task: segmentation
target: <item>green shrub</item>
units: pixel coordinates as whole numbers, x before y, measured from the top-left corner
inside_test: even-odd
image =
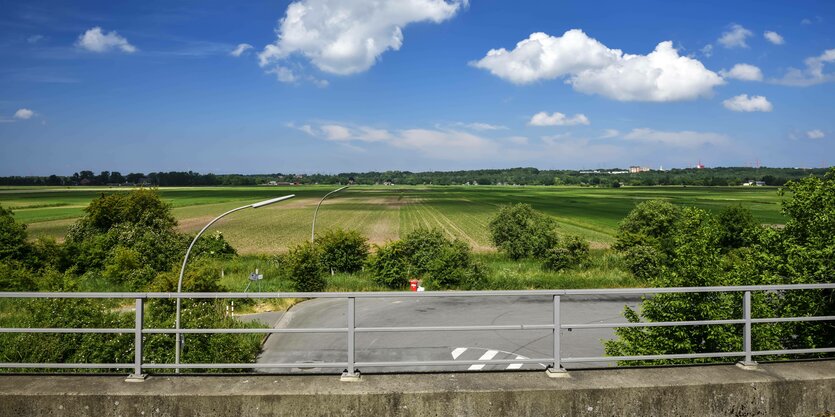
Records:
[[[483,267],[473,261],[469,246],[465,242],[449,240],[438,230],[421,228],[407,234],[403,240],[377,248],[377,252],[369,259],[368,265],[376,283],[395,289],[405,288],[410,278],[422,278],[426,287],[438,289],[465,286],[476,287],[485,276]]]
[[[404,248],[402,241],[396,241],[383,246],[376,246],[376,250],[374,254],[368,258],[367,267],[375,282],[380,285],[393,289],[404,289],[408,284],[410,270],[409,259]]]
[[[637,278],[647,281],[656,277],[659,275],[661,268],[664,263],[664,255],[655,248],[644,245],[637,245],[629,248],[624,254],[624,261],[628,269]]]
[[[348,231],[341,229],[331,229],[321,235],[316,237],[316,244],[320,249],[321,260],[324,267],[329,270],[337,272],[355,272],[360,270],[368,257],[370,247],[366,238],[356,231]]]
[[[12,211],[4,208],[0,205],[0,260],[10,259],[24,261],[29,256],[30,248],[27,239],[26,225],[15,221]]]
[[[620,223],[618,229],[617,240],[613,248],[620,251],[625,251],[631,247],[638,245],[656,246],[660,249],[665,248],[676,224],[681,217],[681,208],[663,200],[650,200],[638,204]]]
[[[511,259],[538,258],[543,256],[548,249],[554,247],[559,239],[555,230],[556,224],[552,218],[533,209],[529,204],[520,204],[502,206],[497,214],[490,222],[488,226],[491,234],[491,239],[498,249],[508,255]]]
[[[577,236],[568,236],[560,241],[558,245],[549,249],[545,254],[543,258],[543,268],[547,270],[558,271],[566,269],[579,268],[588,265],[590,259],[588,242]]]
[[[325,290],[326,282],[322,266],[319,249],[313,244],[309,242],[306,242],[291,248],[287,255],[286,261],[287,265],[289,278],[293,283],[295,291],[302,292],[317,292]]]

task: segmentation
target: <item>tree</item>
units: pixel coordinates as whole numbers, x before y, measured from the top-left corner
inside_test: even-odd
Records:
[[[154,230],[171,230],[176,225],[176,221],[171,212],[171,204],[162,201],[156,191],[147,189],[140,189],[125,193],[116,193],[102,196],[92,201],[84,210],[86,214],[72,228],[67,236],[69,240],[81,240],[89,234],[104,233],[117,225],[133,225]]]
[[[558,236],[555,230],[556,225],[553,219],[535,210],[529,204],[517,203],[519,204],[502,206],[497,214],[490,222],[488,226],[493,242],[499,250],[507,254],[510,258],[515,260],[534,257],[539,258],[543,256],[547,250],[555,246],[558,241]]]
[[[620,223],[618,229],[617,240],[613,247],[617,250],[624,251],[635,245],[646,245],[661,249],[667,246],[666,242],[675,225],[681,217],[681,208],[662,200],[650,200],[638,204]]]
[[[20,261],[24,261],[29,256],[31,248],[27,242],[27,238],[26,225],[15,221],[12,211],[0,206],[0,260],[11,259]]]
[[[290,249],[287,255],[287,259],[289,278],[293,283],[295,291],[302,292],[316,292],[323,291],[326,286],[319,248],[309,242],[305,242]]]
[[[368,256],[370,248],[366,238],[356,231],[347,231],[340,228],[329,230],[316,238],[316,245],[320,247],[321,259],[324,267],[332,271],[343,272],[355,272],[360,270],[365,262]]]

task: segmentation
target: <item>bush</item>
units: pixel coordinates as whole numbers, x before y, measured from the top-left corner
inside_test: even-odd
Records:
[[[26,260],[30,252],[30,248],[27,242],[27,238],[26,225],[15,221],[12,211],[4,208],[0,205],[0,260],[9,259],[22,261]]]
[[[569,236],[564,239],[556,246],[548,250],[543,257],[543,268],[547,270],[558,271],[565,269],[578,268],[587,265],[589,261],[589,246],[588,242],[577,236]]]
[[[529,204],[520,204],[502,206],[497,214],[490,222],[488,226],[491,234],[491,239],[498,249],[508,255],[511,259],[516,260],[526,258],[541,258],[548,249],[554,247],[559,239],[555,230],[556,225],[553,219],[533,209]]]
[[[649,280],[658,276],[660,272],[661,268],[664,263],[664,255],[654,248],[650,246],[640,245],[636,245],[627,249],[624,255],[624,260],[628,270],[636,277],[643,280]]]
[[[321,262],[319,249],[313,244],[309,242],[305,242],[294,247],[288,252],[286,261],[287,265],[289,278],[293,283],[295,291],[302,292],[316,292],[323,291],[326,286],[326,282]]]
[[[317,237],[315,242],[320,249],[321,260],[324,267],[332,271],[341,272],[355,272],[361,269],[367,258],[369,253],[369,245],[366,238],[356,231],[348,231],[341,229],[332,229]]]
[[[409,258],[407,257],[402,241],[390,243],[384,246],[376,246],[376,252],[368,258],[367,267],[375,282],[380,285],[393,289],[402,289],[407,286],[410,272]]]
[[[681,208],[662,200],[650,200],[639,204],[620,222],[616,242],[613,246],[615,250],[625,251],[634,246],[639,245],[655,246],[660,249],[666,246],[677,221],[681,218]]]
[[[463,286],[476,286],[484,277],[484,268],[473,261],[469,246],[461,241],[448,239],[438,230],[420,228],[406,235],[403,240],[377,248],[377,252],[369,258],[368,267],[378,284],[395,289],[405,288],[410,278],[422,278],[428,288],[445,288]]]

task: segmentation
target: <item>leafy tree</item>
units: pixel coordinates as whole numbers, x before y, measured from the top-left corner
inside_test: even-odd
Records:
[[[27,241],[26,225],[15,221],[12,211],[0,206],[0,260],[5,260],[9,259],[23,261],[30,255],[31,249]]]
[[[338,228],[329,230],[317,237],[315,241],[321,252],[321,260],[325,268],[332,271],[343,272],[355,272],[360,270],[364,264],[368,256],[370,247],[367,239],[358,232],[353,230],[349,231]]]
[[[377,247],[376,253],[369,258],[368,266],[377,283],[392,288],[405,288],[410,278],[424,278],[426,287],[435,288],[447,288],[455,286],[478,286],[484,277],[484,268],[472,259],[470,248],[464,241],[446,239],[442,232],[436,229],[419,228],[409,233],[400,241],[394,242],[382,247]]]
[[[324,271],[320,257],[321,254],[319,248],[310,242],[305,242],[290,249],[286,258],[289,277],[293,283],[295,291],[302,292],[314,292],[323,291],[327,285],[324,276]]]
[[[162,201],[156,191],[147,189],[140,189],[125,193],[119,193],[104,195],[92,201],[85,209],[85,216],[78,221],[71,229],[67,237],[70,241],[82,240],[89,235],[104,233],[117,225],[139,226],[145,229],[156,230],[170,230],[176,225],[176,221],[171,212],[171,205]]]
[[[718,215],[717,219],[720,226],[720,233],[719,244],[724,248],[728,250],[750,246],[757,235],[756,232],[760,225],[754,218],[750,210],[738,205],[728,207],[722,210]]]
[[[547,251],[543,260],[543,269],[554,271],[581,267],[588,263],[589,259],[589,246],[588,242],[578,236],[572,235],[560,240],[559,244]]]
[[[556,225],[553,219],[535,210],[528,204],[519,203],[514,205],[506,205],[501,207],[498,213],[490,222],[488,226],[493,242],[499,250],[507,254],[511,259],[516,260],[526,258],[541,258],[547,250],[555,246],[558,241],[558,236],[555,230]]]
[[[368,258],[367,263],[368,269],[372,275],[375,282],[383,286],[393,289],[403,289],[408,285],[408,281],[410,277],[410,271],[409,258],[406,253],[404,244],[400,241],[396,241],[382,246],[375,246],[375,253]]]
[[[624,251],[635,245],[645,245],[664,249],[667,240],[676,223],[681,217],[681,208],[662,200],[650,200],[638,204],[621,222],[618,229],[617,240],[613,247],[618,250]]]

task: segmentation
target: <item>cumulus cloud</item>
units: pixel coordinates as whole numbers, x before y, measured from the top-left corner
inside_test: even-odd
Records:
[[[816,130],[811,130],[806,132],[807,137],[811,139],[821,139],[825,137],[825,133],[818,129],[814,129]]]
[[[534,126],[562,126],[585,125],[589,125],[590,123],[589,119],[583,114],[577,114],[571,117],[569,117],[562,113],[556,112],[549,115],[547,112],[540,112],[534,115],[533,115],[529,122],[529,125]]]
[[[636,128],[624,135],[623,138],[629,141],[685,148],[696,148],[708,145],[725,145],[728,141],[727,135],[710,132],[684,131],[661,131],[648,128]]]
[[[775,45],[782,45],[786,42],[785,41],[783,37],[777,33],[773,31],[765,31],[763,35],[765,39],[766,39],[770,42]]]
[[[130,44],[127,39],[119,35],[114,31],[105,34],[100,27],[94,27],[81,34],[76,42],[77,47],[90,51],[100,53],[107,52],[116,49],[126,53],[132,53],[137,51],[137,48]]]
[[[807,58],[804,62],[806,67],[803,69],[791,68],[781,79],[773,80],[779,84],[794,86],[809,86],[831,81],[835,80],[835,74],[831,73],[824,73],[824,65],[835,62],[835,49],[830,49],[823,52],[821,55]]]
[[[35,115],[35,112],[29,109],[25,108],[20,108],[15,112],[14,117],[14,118],[22,120],[27,120],[31,118]]]
[[[761,81],[763,77],[762,71],[757,66],[742,63],[734,65],[729,71],[721,70],[720,75],[725,78],[736,79],[746,81]]]
[[[659,43],[653,52],[646,55],[624,54],[621,50],[611,49],[577,29],[572,29],[557,37],[542,33],[533,33],[526,39],[519,42],[513,50],[509,51],[503,48],[491,50],[481,59],[470,64],[475,67],[487,70],[496,76],[516,84],[528,84],[539,81],[565,77],[565,82],[578,91],[589,94],[599,94],[619,101],[669,101],[688,100],[710,95],[714,86],[724,83],[720,76],[704,67],[702,63],[692,58],[680,56],[670,41]]]
[[[724,107],[730,110],[738,112],[769,112],[773,110],[772,104],[763,96],[752,96],[750,97],[746,94],[742,94],[725,100],[723,102]]]
[[[291,126],[319,139],[344,143],[359,142],[369,143],[373,142],[382,143],[398,148],[419,152],[432,158],[456,160],[461,159],[475,159],[498,154],[499,147],[496,142],[468,132],[451,129],[418,129],[389,130],[370,127],[339,124],[328,124],[314,125],[306,124],[301,126]]]
[[[748,48],[746,41],[747,38],[753,35],[751,31],[738,24],[733,24],[728,31],[724,32],[717,41],[720,44],[726,48]]]
[[[711,44],[707,44],[701,49],[701,53],[706,57],[711,57],[713,53],[713,45]]]
[[[245,53],[249,50],[253,48],[253,46],[249,44],[245,43],[241,43],[237,45],[235,49],[230,52],[230,55],[235,57],[239,57]]]
[[[403,43],[403,28],[411,23],[422,22],[439,23],[451,18],[467,5],[467,0],[382,0],[371,2],[363,0],[300,0],[290,4],[278,25],[276,42],[265,47],[259,55],[260,66],[267,67],[287,59],[294,54],[303,56],[319,69],[332,74],[345,75],[367,71],[386,50],[399,50]]]

